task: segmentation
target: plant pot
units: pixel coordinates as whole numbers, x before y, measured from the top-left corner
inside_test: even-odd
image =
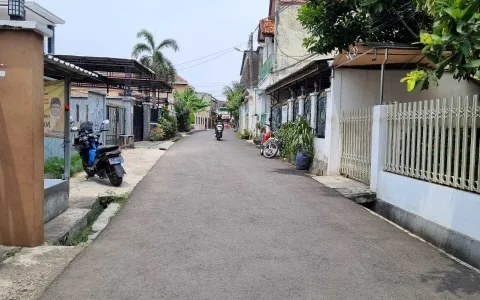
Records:
[[[296,169],[299,170],[308,170],[310,166],[310,159],[308,153],[304,152],[297,152],[295,163]]]

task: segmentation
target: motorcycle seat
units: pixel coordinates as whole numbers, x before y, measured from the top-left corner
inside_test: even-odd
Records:
[[[118,150],[119,148],[119,146],[113,145],[107,145],[105,146],[100,146],[97,148],[97,152],[102,153]]]

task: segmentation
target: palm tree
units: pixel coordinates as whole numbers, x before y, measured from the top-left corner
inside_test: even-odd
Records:
[[[180,49],[177,43],[174,39],[166,39],[157,45],[152,34],[144,28],[137,33],[137,39],[143,39],[144,41],[136,44],[133,48],[132,53],[132,57],[139,60],[139,62],[153,70],[158,78],[171,82],[175,81],[176,70],[172,63],[162,52],[163,49],[170,48],[176,52]]]

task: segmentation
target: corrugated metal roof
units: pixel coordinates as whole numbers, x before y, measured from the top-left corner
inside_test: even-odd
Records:
[[[48,54],[45,54],[45,60],[54,63],[54,64],[63,66],[71,71],[78,73],[84,73],[84,75],[88,75],[92,77],[99,78],[99,75],[93,72],[84,69],[77,66],[73,64],[60,59]]]

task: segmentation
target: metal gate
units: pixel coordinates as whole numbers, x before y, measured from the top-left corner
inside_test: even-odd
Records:
[[[371,164],[371,152],[372,130],[372,120],[373,108],[348,111],[343,112],[341,123],[341,140],[342,148],[340,172],[345,176],[367,184],[370,182]]]
[[[135,107],[134,105],[133,127],[134,139],[136,141],[141,141],[143,140],[144,120],[143,121],[144,116],[143,111],[143,107],[141,106],[136,105]]]
[[[118,143],[119,135],[125,135],[125,121],[126,109],[124,108],[109,106],[107,106],[107,118],[110,122],[109,126],[109,130],[106,136],[106,144],[113,145],[117,145]]]

